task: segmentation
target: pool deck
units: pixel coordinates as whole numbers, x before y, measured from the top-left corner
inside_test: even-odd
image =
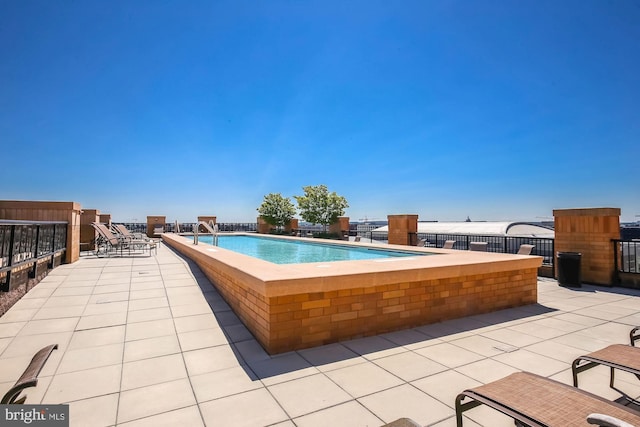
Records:
[[[379,426],[402,417],[409,417],[424,426],[455,426],[454,401],[458,392],[523,369],[570,384],[572,359],[614,343],[627,343],[629,330],[640,323],[640,290],[586,286],[575,289],[559,287],[554,279],[539,278],[537,304],[443,322],[402,331],[271,356],[263,350],[195,264],[162,245],[156,255],[105,258],[83,255],[78,262],[56,268],[0,319],[0,391],[2,395],[15,382],[37,350],[49,344],[59,344],[43,370],[37,387],[27,390],[27,403],[70,403],[71,426],[352,426]],[[581,387],[613,400],[620,395],[608,387],[608,369],[599,367],[581,374]],[[465,426],[513,426],[511,420],[487,408],[481,407],[466,412]],[[630,395],[640,398],[640,382],[634,376],[616,373],[617,384]]]

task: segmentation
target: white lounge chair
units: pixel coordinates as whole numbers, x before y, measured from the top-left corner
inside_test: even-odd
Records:
[[[442,248],[445,249],[452,249],[456,242],[455,240],[446,240]]]
[[[487,251],[488,243],[486,242],[470,242],[469,245],[469,250],[472,251],[478,251],[485,252]]]
[[[519,249],[517,253],[517,254],[522,255],[530,255],[535,245],[526,244],[522,244]]]

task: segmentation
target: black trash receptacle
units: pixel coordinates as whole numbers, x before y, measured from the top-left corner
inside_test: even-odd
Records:
[[[560,286],[575,287],[581,287],[581,253],[575,252],[558,252],[557,255],[558,283]]]

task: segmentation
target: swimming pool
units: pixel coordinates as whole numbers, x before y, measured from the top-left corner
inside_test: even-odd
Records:
[[[361,249],[365,247],[388,252],[410,253],[416,256],[388,256],[384,258],[335,262],[317,262],[278,264],[230,250],[205,244],[194,245],[193,240],[173,233],[163,233],[162,238],[164,243],[196,264],[270,355],[327,344],[342,340],[380,334],[446,320],[535,303],[537,299],[537,271],[542,262],[542,257],[381,244],[366,244],[323,240],[324,244]],[[303,241],[309,244],[322,244],[322,239],[310,239],[295,237],[260,236],[260,238],[284,241]],[[422,253],[435,256],[417,256]]]
[[[361,260],[384,259],[392,257],[405,257],[431,255],[424,253],[386,250],[364,247],[357,247],[307,241],[292,241],[275,239],[266,237],[239,235],[232,236],[218,236],[216,246],[277,264],[295,264],[317,262],[346,261]],[[213,236],[201,236],[198,240],[203,243],[212,244]]]

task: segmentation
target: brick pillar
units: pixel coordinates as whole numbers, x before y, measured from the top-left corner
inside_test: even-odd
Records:
[[[213,224],[216,224],[217,218],[216,216],[198,216],[198,223],[199,221],[203,221],[209,225],[212,220]]]
[[[160,234],[154,230],[162,228],[162,232],[167,231],[165,230],[166,222],[166,216],[147,216],[147,236],[151,238],[156,237]]]
[[[292,218],[289,222],[285,227],[285,232],[291,234],[292,231],[298,229],[299,225],[299,220],[296,218]]]
[[[102,222],[100,219],[100,214],[99,210],[93,209],[83,209],[80,218],[80,239],[81,249],[93,251],[95,248],[95,240],[97,236],[97,231],[90,225],[95,222]]]
[[[0,202],[0,218],[12,220],[43,221],[65,221],[68,223],[67,228],[67,247],[65,258],[65,263],[73,263],[79,259],[80,249],[80,220],[81,208],[79,203],[73,202],[55,202],[33,201],[12,201],[4,200]]]
[[[405,215],[388,215],[388,244],[409,245],[415,245],[417,242],[417,233],[418,215],[409,214]]]
[[[587,283],[610,285],[614,283],[615,268],[614,257],[614,250],[611,239],[620,239],[620,225],[619,218],[622,211],[618,208],[588,208],[584,209],[562,209],[553,211],[555,226],[555,252],[578,252],[582,253],[581,262],[581,272],[582,280]]]
[[[108,228],[109,226],[110,228],[112,219],[111,218],[111,214],[100,214],[99,217],[99,222],[102,223],[107,224]]]
[[[260,215],[257,219],[257,233],[262,234],[270,234],[270,230],[274,227],[272,225],[267,223]]]
[[[348,236],[349,228],[349,217],[338,217],[337,221],[329,226],[329,233],[336,233],[341,239],[346,233]]]
[[[212,221],[215,226],[217,218],[216,216],[198,216],[197,218],[198,222],[202,221],[208,224],[210,226]],[[205,233],[209,233],[210,232],[203,227],[204,226],[199,225],[199,227],[198,231],[201,232]]]

